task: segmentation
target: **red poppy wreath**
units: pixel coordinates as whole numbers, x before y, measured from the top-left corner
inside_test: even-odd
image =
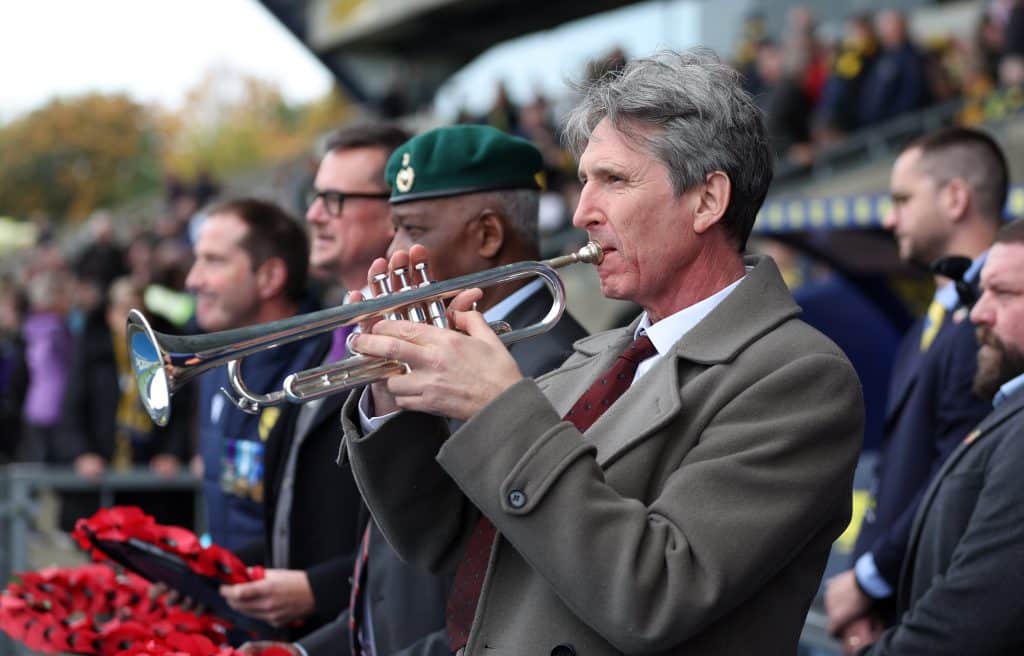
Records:
[[[96,546],[136,541],[172,554],[197,574],[223,583],[236,583],[262,578],[262,568],[246,568],[234,554],[217,546],[202,547],[194,534],[184,529],[160,525],[136,507],[116,507],[98,511],[92,518],[79,520],[72,536],[100,562],[73,568],[56,568],[17,574],[0,596],[0,630],[39,653],[67,653],[112,656],[236,656],[240,653],[225,644],[230,622],[207,613],[198,614],[167,603],[165,596],[150,596],[151,582],[129,571],[118,571],[107,555]]]

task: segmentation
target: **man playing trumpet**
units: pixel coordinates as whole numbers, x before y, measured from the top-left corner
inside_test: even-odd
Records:
[[[446,280],[525,260],[535,260],[539,257],[538,214],[542,157],[534,145],[487,126],[463,125],[433,129],[400,145],[388,159],[384,175],[391,188],[390,203],[394,236],[389,251],[403,251],[416,244],[429,245],[433,254],[425,273],[432,280]],[[436,576],[402,562],[372,521],[362,536],[356,567],[351,567],[337,587],[350,580],[355,590],[348,609],[332,621],[294,643],[307,656],[347,653],[350,642],[355,653],[413,656],[438,656],[451,653],[445,629],[445,605],[452,581],[450,576]],[[552,301],[541,280],[511,281],[489,287],[476,306],[489,321],[506,321],[513,330],[536,324],[548,313]],[[512,346],[509,353],[525,375],[540,375],[559,365],[572,351],[572,343],[586,334],[576,321],[566,313],[550,332]],[[409,270],[409,282],[419,284],[419,272]],[[307,511],[320,511],[320,521],[327,517],[321,507]],[[347,464],[335,474],[347,476]],[[335,446],[341,440],[335,423]],[[361,294],[353,294],[350,300],[361,301]],[[257,652],[264,645],[253,645],[250,651]],[[418,433],[412,426],[410,438]]]
[[[347,450],[357,481],[383,535],[402,557],[424,568],[455,574],[446,619],[451,648],[459,655],[662,653],[712,654],[793,653],[830,547],[849,519],[851,479],[860,444],[864,410],[855,372],[836,346],[797,319],[798,311],[771,259],[741,255],[771,177],[771,157],[761,117],[732,70],[704,50],[633,61],[621,73],[594,81],[568,120],[567,139],[578,155],[583,192],[573,221],[606,251],[598,270],[604,295],[637,302],[645,311],[631,326],[581,340],[563,367],[534,381],[526,378],[480,314],[468,310],[482,292],[465,291],[452,302],[455,331],[401,321],[382,321],[352,341],[358,353],[406,361],[411,370],[349,398],[342,415]],[[370,275],[437,255],[417,246],[374,263]],[[452,433],[442,416],[466,422]],[[394,409],[405,410],[380,422],[367,415],[384,415]]]

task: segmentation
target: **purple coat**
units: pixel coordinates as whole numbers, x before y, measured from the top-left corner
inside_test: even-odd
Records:
[[[63,317],[55,313],[43,312],[29,315],[23,324],[23,333],[26,345],[26,361],[29,374],[29,382],[24,404],[24,420],[32,426],[55,426],[60,418],[62,402],[73,349],[73,338]]]

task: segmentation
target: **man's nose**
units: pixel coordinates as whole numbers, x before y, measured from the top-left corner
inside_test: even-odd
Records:
[[[572,219],[573,225],[579,228],[584,229],[601,222],[604,216],[594,201],[593,193],[588,191],[586,184],[580,194],[578,205]]]
[[[897,214],[898,210],[894,204],[883,216],[882,221],[883,227],[887,230],[893,230],[897,222]]]
[[[991,313],[989,309],[988,298],[987,292],[982,294],[971,310],[969,315],[972,323],[976,325],[990,325],[991,321]]]
[[[188,272],[185,283],[186,289],[191,292],[198,292],[202,281],[200,270],[198,266],[194,265]]]
[[[322,198],[318,197],[317,196],[307,209],[306,216],[306,220],[310,223],[322,223],[327,217]]]

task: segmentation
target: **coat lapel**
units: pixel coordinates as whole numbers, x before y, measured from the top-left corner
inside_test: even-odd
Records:
[[[920,330],[913,330],[904,341],[896,363],[893,369],[893,378],[889,389],[885,420],[887,430],[898,415],[899,411],[906,401],[917,380],[917,376],[924,354],[920,353],[918,345]]]
[[[929,352],[953,326],[953,313],[946,312],[942,320],[942,324],[929,350],[924,352],[920,352],[920,340],[924,325],[923,319],[917,320],[903,342],[893,374],[893,379],[889,391],[889,397],[886,407],[886,416],[885,420],[887,430],[896,418],[917,382],[922,365]]]
[[[563,418],[576,401],[590,386],[600,373],[609,368],[620,353],[630,341],[639,318],[630,327],[611,330],[579,340],[574,345],[576,352],[585,358],[563,366],[537,378],[538,385],[544,392],[553,392],[549,396],[554,407]]]
[[[680,372],[693,365],[702,367],[730,361],[749,344],[781,323],[799,314],[799,310],[785,286],[773,261],[765,257],[750,257],[745,263],[754,267],[732,293],[716,308],[677,342],[670,353],[665,354],[645,376],[604,413],[584,436],[597,446],[597,461],[604,466],[619,453],[644,440],[685,409],[680,392]],[[575,366],[565,367],[539,381],[542,389],[553,391],[555,408],[563,416],[599,375],[609,367],[633,337],[639,318],[628,327],[599,334],[575,343],[576,350],[587,358]]]

